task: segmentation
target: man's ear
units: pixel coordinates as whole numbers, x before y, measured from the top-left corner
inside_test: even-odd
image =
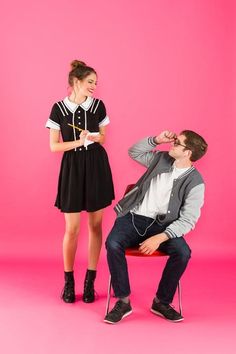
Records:
[[[192,152],[191,150],[187,150],[189,159],[191,160]]]
[[[190,159],[192,154],[191,150],[185,149],[184,153],[186,154],[184,155]]]

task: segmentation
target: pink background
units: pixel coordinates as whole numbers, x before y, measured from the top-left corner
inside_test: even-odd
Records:
[[[236,111],[235,98],[235,0],[172,0],[120,1],[99,0],[95,1],[25,0],[13,2],[3,0],[1,6],[0,30],[1,34],[1,106],[0,233],[0,310],[1,314],[0,333],[0,351],[7,354],[96,353],[133,353],[154,352],[153,337],[156,345],[155,350],[165,354],[174,353],[235,353],[235,314],[236,302],[235,255],[236,241],[234,229],[235,211],[235,115]],[[179,326],[157,318],[146,311],[155,291],[156,265],[135,260],[130,264],[133,289],[134,314],[116,327],[107,326],[102,322],[105,306],[108,271],[103,247],[96,286],[100,299],[89,306],[80,302],[87,255],[87,237],[86,214],[83,215],[81,234],[77,257],[76,284],[79,301],[72,305],[63,304],[59,297],[62,285],[62,262],[61,247],[64,230],[64,217],[54,206],[61,154],[52,154],[49,149],[49,132],[44,127],[53,103],[67,95],[67,78],[70,62],[75,58],[83,60],[97,70],[99,82],[96,95],[105,102],[111,123],[107,130],[106,148],[108,152],[113,173],[117,202],[128,183],[133,182],[144,172],[143,168],[131,160],[127,154],[128,147],[142,137],[157,134],[165,129],[175,130],[192,129],[203,135],[209,144],[209,153],[195,165],[201,171],[206,183],[206,199],[201,218],[195,230],[186,237],[193,251],[193,258],[184,278],[183,303],[186,320]],[[115,220],[114,210],[110,207],[104,212],[104,240]]]
[[[1,254],[27,257],[60,257],[62,236],[64,231],[64,217],[53,207],[56,191],[58,173],[61,155],[49,152],[49,133],[44,126],[53,103],[67,95],[67,76],[71,59],[79,58],[97,69],[99,81],[96,96],[104,99],[111,122],[107,132],[106,148],[109,154],[115,185],[117,201],[128,183],[136,180],[144,170],[126,156],[128,147],[142,137],[157,134],[164,129],[179,131],[183,129],[193,129],[203,135],[209,143],[209,151],[206,157],[196,164],[206,180],[206,202],[197,229],[188,236],[193,249],[200,254],[234,254],[236,241],[233,232],[235,190],[233,182],[235,175],[235,143],[234,139],[235,121],[235,105],[233,101],[235,86],[234,40],[233,23],[235,16],[233,1],[216,0],[212,1],[198,0],[129,2],[122,0],[115,5],[107,0],[90,2],[66,1],[46,1],[41,3],[24,0],[18,3],[6,3],[2,9],[1,30],[3,37],[1,43],[1,92],[2,96],[1,143]],[[104,236],[105,238],[116,216],[111,207],[106,210],[104,220]],[[82,224],[81,240],[78,258],[86,256],[86,220]]]

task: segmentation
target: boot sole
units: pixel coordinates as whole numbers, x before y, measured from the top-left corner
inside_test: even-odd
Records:
[[[132,313],[132,310],[123,315],[121,319],[119,321],[115,322],[114,322],[104,319],[104,322],[110,324],[114,324],[119,323],[122,319],[126,317]]]
[[[167,318],[161,313],[151,308],[150,311],[156,315],[157,315],[171,322],[179,322],[184,320],[184,319],[183,317],[179,319],[175,320],[172,320]]]
[[[64,303],[75,303],[75,300],[71,301],[70,299],[70,301],[66,301],[63,299],[62,299]]]
[[[81,300],[85,303],[91,303],[95,302],[95,298],[91,300],[83,299]]]

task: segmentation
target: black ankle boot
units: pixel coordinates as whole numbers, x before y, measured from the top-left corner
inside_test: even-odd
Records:
[[[69,303],[74,303],[75,301],[75,297],[74,282],[74,278],[73,271],[71,272],[65,272],[65,285],[63,289],[62,294],[61,296],[64,302]]]
[[[94,270],[87,270],[85,279],[84,283],[84,287],[83,300],[85,303],[90,303],[94,302],[95,298],[94,283],[94,281],[96,277],[96,271]]]

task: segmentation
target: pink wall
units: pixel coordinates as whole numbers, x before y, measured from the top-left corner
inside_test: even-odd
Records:
[[[235,176],[235,105],[232,100],[235,89],[235,75],[233,22],[235,22],[234,1],[220,0],[186,0],[174,1],[148,0],[144,2],[120,0],[116,6],[109,0],[82,2],[72,0],[68,2],[55,0],[36,2],[25,0],[12,4],[8,2],[1,8],[2,18],[0,22],[0,29],[3,36],[1,43],[1,132],[1,228],[0,253],[7,256],[32,257],[61,257],[61,242],[64,224],[63,215],[53,207],[60,160],[60,155],[50,153],[48,143],[48,131],[43,127],[53,103],[67,94],[67,76],[70,61],[78,57],[96,68],[99,75],[99,83],[96,95],[105,101],[111,121],[106,145],[113,171],[117,200],[123,192],[125,185],[137,179],[144,170],[128,158],[127,149],[133,142],[144,136],[156,134],[165,128],[179,131],[185,128],[196,130],[205,137],[209,144],[209,154],[196,164],[206,180],[206,201],[201,218],[195,231],[187,237],[196,254],[233,255],[236,243],[233,231],[235,190],[233,180]],[[86,222],[85,217],[82,224],[81,242],[77,257],[86,257]],[[115,215],[111,207],[106,210],[104,220],[104,238],[112,225]]]

